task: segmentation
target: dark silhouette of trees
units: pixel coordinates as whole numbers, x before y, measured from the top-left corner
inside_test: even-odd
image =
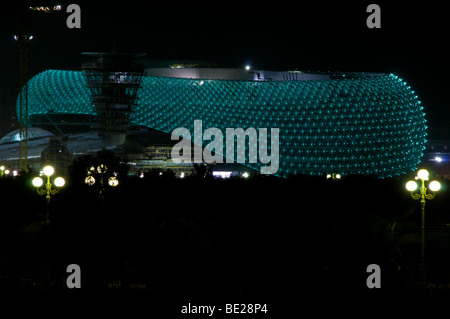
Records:
[[[96,156],[85,156],[74,161],[67,184],[52,200],[51,213],[51,226],[44,229],[32,231],[29,225],[38,220],[37,213],[45,208],[45,203],[30,184],[31,178],[0,179],[0,188],[6,202],[18,204],[3,215],[0,225],[0,244],[4,249],[39,252],[46,256],[52,256],[55,269],[77,261],[85,273],[84,288],[106,288],[127,290],[140,285],[147,290],[170,294],[174,291],[187,294],[193,290],[211,289],[236,295],[241,293],[270,294],[291,285],[304,288],[314,296],[344,285],[357,288],[361,281],[364,287],[367,265],[375,262],[387,269],[391,263],[391,250],[388,224],[419,222],[417,203],[411,200],[404,186],[405,177],[378,179],[362,176],[345,176],[339,181],[328,180],[323,176],[292,176],[286,179],[255,174],[249,178],[216,179],[211,176],[202,178],[203,173],[179,179],[170,171],[150,171],[142,177],[126,175],[127,167],[109,151],[102,151]],[[88,169],[103,164],[118,174],[119,186],[107,192],[101,206],[97,195],[84,181]],[[449,217],[443,208],[448,200],[444,191],[431,202],[427,221],[447,223]]]

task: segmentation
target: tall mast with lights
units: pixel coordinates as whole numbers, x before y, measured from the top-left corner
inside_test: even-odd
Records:
[[[29,69],[29,53],[30,41],[34,38],[30,33],[30,28],[29,15],[31,11],[36,12],[52,13],[52,12],[61,10],[61,5],[50,6],[46,4],[43,4],[35,6],[29,6],[23,3],[19,2],[16,8],[16,13],[18,24],[18,33],[14,35],[14,39],[17,40],[19,56],[19,112],[18,116],[19,124],[19,169],[27,171],[28,169],[28,91]]]

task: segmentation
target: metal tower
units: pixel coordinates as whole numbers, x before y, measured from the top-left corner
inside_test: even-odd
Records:
[[[140,84],[144,69],[143,65],[135,62],[134,59],[145,54],[115,53],[117,52],[107,53],[86,52],[82,54],[91,57],[91,61],[82,64],[83,75],[87,78],[88,86],[93,96],[93,100],[96,110],[99,135],[103,137],[108,144],[119,145],[123,143],[128,129],[129,120],[132,109],[136,102],[136,94]]]
[[[46,4],[42,4],[38,6],[29,6],[26,1],[16,3],[16,14],[18,25],[17,29],[18,33],[14,37],[18,44],[19,58],[19,112],[18,116],[19,126],[19,169],[22,170],[28,171],[28,91],[29,69],[29,44],[33,37],[30,33],[30,22],[29,15],[31,11],[50,13],[61,10],[61,5],[49,6]]]

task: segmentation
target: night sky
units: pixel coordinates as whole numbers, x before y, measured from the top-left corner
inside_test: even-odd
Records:
[[[416,92],[424,106],[430,126],[450,125],[450,98],[448,91],[450,65],[448,59],[449,55],[447,18],[445,9],[430,2],[388,1],[277,1],[271,2],[253,1],[227,2],[171,1],[71,1],[59,1],[63,6],[63,11],[53,14],[33,13],[30,22],[32,39],[30,61],[30,77],[49,68],[79,70],[82,62],[81,51],[111,51],[114,45],[117,51],[146,53],[149,58],[177,60],[199,60],[216,62],[219,66],[242,67],[246,64],[262,69],[282,70],[295,69],[307,71],[353,71],[394,73],[404,79]],[[13,35],[18,30],[13,5],[19,1],[7,0],[2,2],[0,25],[0,68],[1,72],[0,87],[10,87],[17,92],[18,82],[18,54]],[[68,3],[78,3],[81,8],[81,29],[68,29],[65,22],[69,14],[64,11]],[[377,3],[381,8],[381,29],[369,29],[366,25],[367,14],[366,9],[370,3]],[[58,2],[46,1],[50,6]]]

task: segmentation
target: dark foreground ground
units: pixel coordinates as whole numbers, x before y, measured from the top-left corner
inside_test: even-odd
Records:
[[[25,303],[42,299],[33,311],[47,311],[61,305],[80,310],[89,302],[104,314],[124,308],[131,313],[146,313],[146,317],[185,318],[181,312],[183,305],[213,305],[224,310],[227,303],[266,304],[267,313],[234,315],[240,318],[280,318],[301,314],[312,308],[318,314],[359,311],[361,305],[371,305],[373,310],[411,302],[447,300],[450,296],[450,241],[448,203],[445,189],[427,204],[427,223],[430,227],[425,236],[425,261],[421,257],[421,237],[417,227],[420,222],[419,203],[411,199],[404,187],[406,177],[379,179],[347,176],[340,181],[331,181],[321,177],[296,177],[285,179],[256,176],[249,179],[216,180],[211,178],[174,179],[169,176],[150,175],[144,178],[123,178],[118,188],[107,188],[102,199],[78,178],[72,176],[65,187],[52,198],[50,205],[50,225],[41,225],[45,211],[45,198],[37,194],[31,185],[29,176],[0,180],[2,215],[0,230],[0,288],[3,294]],[[81,270],[81,289],[68,289],[66,283],[69,274],[65,271],[69,264],[78,264]],[[369,276],[367,266],[375,263],[381,268],[381,288],[368,289],[366,281]],[[231,315],[216,311],[214,318],[227,318]],[[208,313],[199,315],[193,317],[208,317]],[[389,228],[397,222],[393,232]]]

